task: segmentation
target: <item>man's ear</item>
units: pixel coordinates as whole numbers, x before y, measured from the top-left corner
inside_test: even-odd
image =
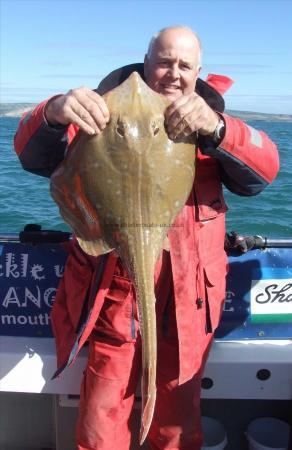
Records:
[[[199,77],[199,75],[201,71],[202,67],[200,66],[198,66],[196,72],[195,77],[195,81],[196,83]]]
[[[147,80],[147,79],[149,72],[149,60],[147,56],[147,54],[145,54],[144,61],[144,76],[146,80]]]

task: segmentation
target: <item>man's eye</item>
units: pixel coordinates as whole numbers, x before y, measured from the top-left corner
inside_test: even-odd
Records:
[[[190,70],[191,69],[189,65],[183,64],[182,63],[181,68],[184,70]]]
[[[166,61],[160,61],[158,64],[161,66],[168,66],[169,63]]]

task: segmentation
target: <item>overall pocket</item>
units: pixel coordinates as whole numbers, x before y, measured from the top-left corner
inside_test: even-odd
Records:
[[[138,321],[136,304],[133,292],[132,284],[130,280],[120,276],[114,275],[111,285],[105,299],[94,329],[94,335],[103,339],[107,339],[117,341],[121,343],[128,342],[132,342],[135,338],[138,327]],[[133,328],[135,328],[135,333],[133,332]]]
[[[218,325],[221,317],[222,311],[223,306],[226,294],[226,282],[227,264],[227,260],[225,256],[224,256],[215,262],[211,262],[204,267],[205,286],[206,316],[206,327],[208,332],[214,332]]]
[[[224,199],[222,188],[222,184],[220,176],[220,170],[217,163],[211,159],[207,159],[202,161],[198,164],[196,176],[194,185],[196,198],[198,205],[198,219],[201,221],[209,220],[215,218],[220,214],[225,213],[228,209]]]
[[[87,302],[92,278],[92,271],[88,265],[83,265],[74,257],[70,255],[67,261],[64,274],[64,294],[66,297],[67,310],[74,329],[77,330],[81,315],[86,302]]]

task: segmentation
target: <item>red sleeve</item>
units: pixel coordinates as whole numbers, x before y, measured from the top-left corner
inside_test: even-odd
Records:
[[[220,145],[220,149],[222,149],[231,156],[241,162],[269,183],[273,181],[277,174],[279,169],[279,157],[276,145],[275,145],[263,131],[260,131],[246,124],[239,119],[223,114],[226,125],[226,131],[225,136]]]
[[[38,105],[30,112],[24,114],[20,121],[19,126],[14,139],[15,150],[24,169],[36,174],[49,177],[64,157],[67,148],[77,132],[79,128],[74,125],[53,127],[47,124],[44,114],[44,110],[49,98]]]
[[[19,124],[18,129],[14,138],[14,142],[15,150],[18,156],[20,155],[27,144],[34,134],[38,129],[44,121],[44,108],[48,100],[45,100],[36,107],[32,111],[24,113],[21,119]]]
[[[261,192],[267,185],[273,181],[279,170],[279,154],[276,146],[263,131],[259,131],[246,124],[239,119],[231,117],[225,114],[221,114],[226,124],[226,130],[225,135],[218,147],[210,137],[204,136],[199,136],[199,144],[201,152],[205,155],[216,158],[220,162],[221,177],[222,181],[229,190],[236,194],[246,196],[255,195]]]

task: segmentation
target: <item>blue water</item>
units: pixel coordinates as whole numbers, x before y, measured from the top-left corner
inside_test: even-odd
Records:
[[[278,146],[280,152],[281,168],[279,175],[272,185],[268,186],[260,195],[253,197],[239,197],[225,190],[225,196],[229,209],[227,216],[227,227],[228,231],[235,230],[242,234],[260,235],[272,238],[282,237],[292,237],[292,123],[262,120],[254,120],[247,123],[258,129],[264,130]],[[0,233],[18,233],[27,223],[38,223],[45,229],[55,229],[64,230],[68,229],[60,217],[58,209],[50,198],[49,189],[49,180],[29,173],[23,170],[13,149],[13,137],[18,125],[19,118],[9,117],[0,117],[0,166],[1,170],[0,181]]]

